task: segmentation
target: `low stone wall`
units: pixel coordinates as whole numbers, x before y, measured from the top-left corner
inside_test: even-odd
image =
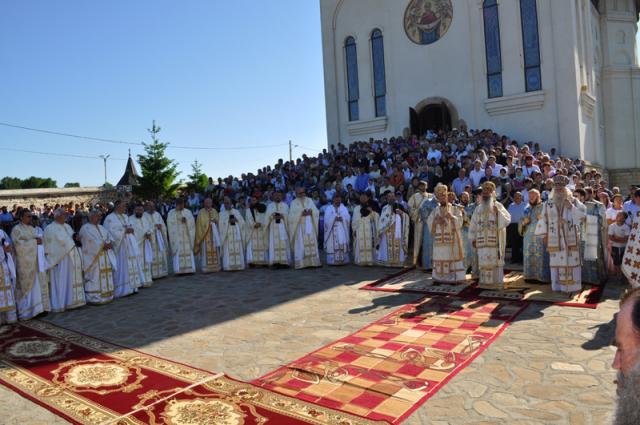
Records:
[[[32,204],[37,206],[41,206],[46,203],[50,205],[69,203],[69,202],[90,204],[111,202],[126,196],[115,189],[104,189],[100,187],[86,187],[84,188],[44,189],[28,189],[6,190],[0,190],[0,206],[7,206],[9,208],[15,204],[26,207]]]
[[[628,189],[632,185],[636,185],[640,184],[640,169],[635,168],[633,169],[626,169],[608,170],[609,186],[610,187],[618,186],[622,192],[626,194]]]

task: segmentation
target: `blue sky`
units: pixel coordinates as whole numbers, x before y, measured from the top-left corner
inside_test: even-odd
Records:
[[[133,1],[129,0],[87,1],[14,0],[2,2],[0,9],[0,100],[0,122],[103,138],[137,142],[148,140],[147,130],[154,118],[162,128],[161,139],[178,145],[220,147],[284,145],[290,140],[309,149],[294,149],[294,156],[313,154],[326,147],[326,138],[319,8],[318,0],[247,0]],[[10,151],[6,148],[94,156],[109,153],[108,180],[114,184],[121,176],[129,146],[94,142],[24,131],[0,126],[0,155],[4,160],[0,175],[53,177],[61,187],[65,182],[79,182],[84,185],[100,185],[103,181],[103,167],[100,159],[58,157]],[[289,156],[287,146],[240,151],[200,151],[169,149],[168,154],[177,161],[185,179],[197,157],[207,174],[214,177],[251,171]],[[132,146],[133,157],[143,151],[140,146]]]
[[[0,8],[0,63],[2,79],[0,87],[0,122],[104,138],[137,142],[148,140],[147,130],[154,118],[162,128],[161,139],[178,145],[227,147],[287,144],[289,139],[311,150],[294,149],[294,157],[326,148],[326,140],[319,5],[317,0],[154,1],[109,0],[105,2],[30,0],[4,2]],[[93,142],[0,127],[0,153],[4,159],[1,175],[24,177],[32,175],[55,178],[60,186],[67,182],[79,182],[84,185],[99,185],[104,181],[102,160],[56,157],[2,150],[8,148],[95,156],[107,153],[118,159],[108,162],[108,179],[114,184],[122,175],[129,146]],[[170,149],[167,153],[178,162],[184,179],[191,170],[190,164],[197,158],[208,175],[215,177],[250,171],[288,157],[288,146],[247,151],[189,151]],[[132,155],[142,153],[142,147],[132,146]]]

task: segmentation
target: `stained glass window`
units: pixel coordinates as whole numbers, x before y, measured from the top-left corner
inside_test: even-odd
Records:
[[[525,87],[527,92],[542,90],[541,73],[541,67],[538,26],[537,7],[536,0],[520,0],[520,6],[522,29],[524,58],[525,72]]]
[[[382,33],[379,29],[375,29],[372,33],[371,39],[372,57],[373,66],[374,86],[375,107],[376,117],[381,117],[386,116],[386,80],[385,71],[384,48],[383,37]]]
[[[502,69],[499,20],[498,5],[496,0],[485,0],[483,4],[483,11],[487,73],[488,98],[493,98],[500,97],[503,95],[502,78]]]
[[[352,37],[348,37],[345,41],[346,62],[347,80],[348,103],[349,121],[359,121],[359,107],[358,103],[359,99],[359,83],[358,74],[357,51],[355,39]]]

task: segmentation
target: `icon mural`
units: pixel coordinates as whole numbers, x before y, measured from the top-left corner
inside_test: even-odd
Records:
[[[404,23],[405,30],[409,39],[418,44],[424,45],[428,45],[437,41],[445,35],[451,25],[453,14],[453,10],[451,0],[411,0],[405,12]]]

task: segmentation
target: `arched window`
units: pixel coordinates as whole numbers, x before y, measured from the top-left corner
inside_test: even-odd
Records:
[[[502,70],[501,51],[500,34],[499,17],[497,0],[484,0],[483,5],[483,12],[487,74],[488,97],[491,98],[501,97],[503,95],[502,80]]]
[[[352,37],[348,37],[345,41],[346,67],[347,77],[347,85],[349,121],[359,121],[359,107],[358,103],[359,99],[359,85],[358,74],[357,51],[355,39]]]
[[[372,33],[371,38],[374,89],[375,107],[376,117],[382,117],[386,116],[386,80],[385,71],[384,48],[383,37],[382,33],[379,29],[375,29]]]
[[[537,7],[536,0],[520,0],[520,6],[522,30],[525,72],[525,84],[527,92],[542,90],[541,73],[541,64],[539,42]]]

